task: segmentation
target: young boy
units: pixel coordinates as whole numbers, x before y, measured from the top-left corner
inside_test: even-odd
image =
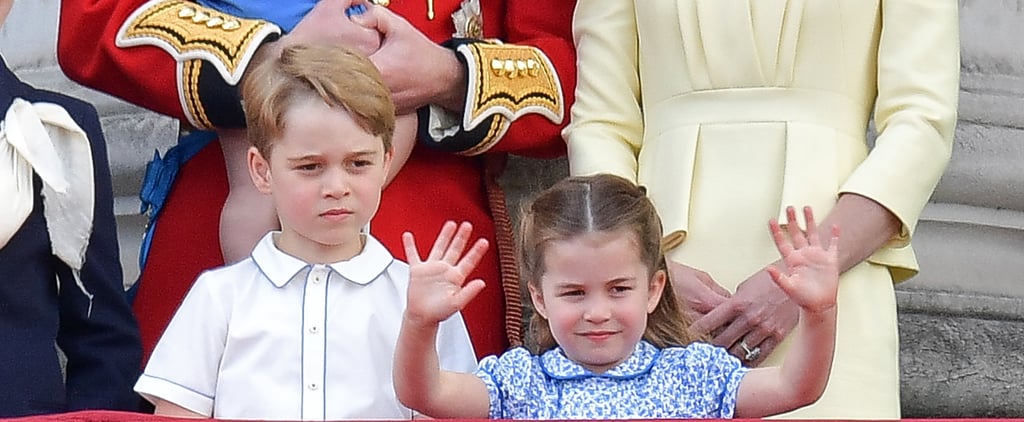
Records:
[[[242,83],[251,149],[248,154],[250,176],[259,191],[272,197],[282,228],[265,236],[245,261],[203,273],[194,284],[157,346],[135,389],[155,404],[157,414],[238,419],[410,419],[414,413],[397,401],[392,385],[392,358],[406,301],[408,266],[397,260],[373,237],[360,231],[375,214],[392,156],[391,142],[395,112],[388,91],[375,67],[363,56],[338,46],[297,46],[285,47],[279,56],[259,63]],[[460,315],[444,323],[438,334],[440,364],[456,371],[471,371],[476,365],[474,353]]]
[[[106,147],[97,113],[91,105],[73,98],[23,84],[0,57],[0,229],[0,418],[92,409],[134,410],[141,403],[130,387],[138,375],[141,347],[137,325],[124,295]],[[5,20],[14,0],[0,0],[0,26]],[[57,346],[67,359],[63,369]]]

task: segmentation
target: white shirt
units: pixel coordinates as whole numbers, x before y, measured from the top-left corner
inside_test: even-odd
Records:
[[[392,384],[393,355],[406,302],[409,273],[407,264],[395,259],[374,237],[367,235],[364,250],[351,260],[327,265],[310,265],[277,249],[271,232],[260,241],[249,258],[233,265],[207,271],[198,278],[159,341],[135,389],[150,401],[160,398],[196,412],[217,418],[238,419],[318,420],[363,419],[410,419],[414,413],[397,401]],[[441,324],[436,341],[442,369],[471,373],[476,367],[475,355],[461,315],[456,314]]]

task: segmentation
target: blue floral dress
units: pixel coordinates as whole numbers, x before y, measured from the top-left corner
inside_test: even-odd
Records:
[[[731,418],[734,413],[740,379],[749,371],[723,348],[703,343],[694,343],[688,346],[660,349],[642,340],[627,360],[605,373],[596,374],[568,359],[559,347],[537,356],[522,348],[516,348],[500,356],[489,356],[482,360],[476,373],[486,384],[490,398],[490,419],[605,419],[650,418]]]

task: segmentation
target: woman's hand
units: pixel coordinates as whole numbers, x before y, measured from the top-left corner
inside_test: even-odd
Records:
[[[767,269],[762,269],[740,284],[734,294],[722,304],[693,323],[691,327],[696,332],[713,336],[711,342],[727,349],[749,366],[755,367],[761,364],[793,329],[797,323],[799,307],[773,282]]]
[[[730,293],[715,282],[713,278],[707,273],[698,269],[669,260],[667,262],[669,277],[675,294],[683,308],[684,316],[691,322],[696,321],[723,303],[730,297]]]
[[[838,227],[833,225],[831,241],[823,247],[810,208],[804,208],[804,214],[808,229],[806,234],[799,229],[794,209],[790,206],[787,210],[787,223],[788,240],[776,221],[769,222],[774,241],[784,260],[756,273],[741,284],[732,298],[694,323],[692,328],[699,333],[717,333],[711,342],[726,348],[750,366],[759,366],[794,328],[798,320],[800,306],[811,312],[834,306],[838,282]]]

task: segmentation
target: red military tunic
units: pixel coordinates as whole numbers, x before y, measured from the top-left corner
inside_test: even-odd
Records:
[[[443,223],[448,220],[472,222],[476,234],[487,238],[493,247],[473,275],[487,281],[487,288],[463,311],[478,356],[498,353],[521,340],[519,290],[503,197],[495,182],[506,152],[538,157],[558,156],[565,152],[559,131],[566,121],[575,83],[575,59],[570,32],[574,1],[482,0],[483,37],[536,48],[528,49],[489,45],[482,49],[463,47],[469,68],[477,67],[476,78],[470,77],[466,114],[484,121],[431,149],[420,142],[399,174],[384,192],[380,209],[371,223],[371,232],[398,257],[405,258],[400,238],[403,231],[416,232],[420,249],[426,251]],[[57,57],[64,72],[80,83],[201,128],[240,127],[244,122],[238,99],[237,82],[257,45],[276,36],[276,27],[263,21],[240,19],[198,7],[183,0],[63,0]],[[163,208],[141,279],[134,307],[141,329],[146,358],[199,272],[223,264],[219,243],[219,218],[228,189],[222,153],[217,143],[211,143],[183,166]],[[451,16],[460,6],[461,0],[400,0],[388,6],[438,43],[450,39],[455,31]],[[547,112],[537,113],[537,102],[504,101],[500,98],[543,98]],[[436,17],[428,19],[428,4],[432,3]],[[532,110],[516,109],[526,103]]]

